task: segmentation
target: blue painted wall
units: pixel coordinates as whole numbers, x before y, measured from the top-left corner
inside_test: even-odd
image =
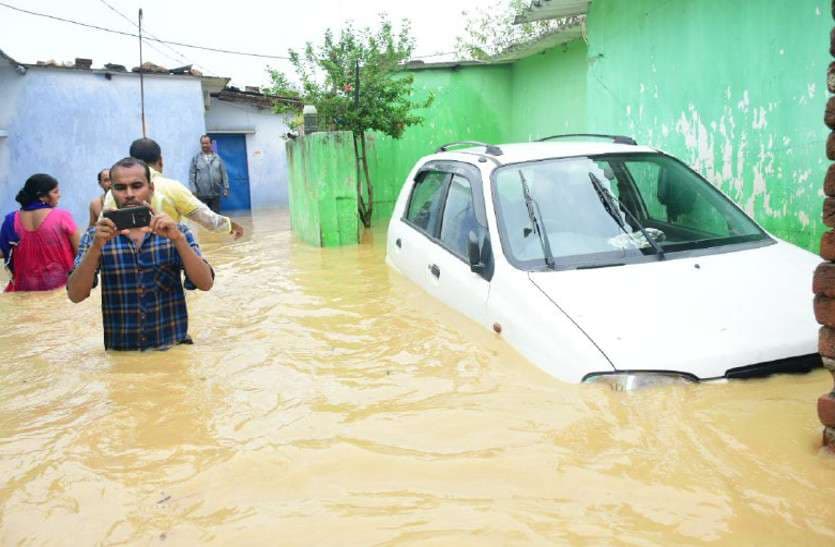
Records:
[[[61,207],[70,210],[79,226],[86,226],[88,202],[100,192],[95,180],[98,171],[127,155],[130,142],[141,136],[139,79],[136,74],[114,73],[109,81],[104,74],[82,70],[30,67],[24,76],[16,73],[12,67],[2,67],[0,73],[0,129],[8,132],[8,138],[0,138],[0,212],[4,213],[18,208],[14,196],[31,173],[46,172],[58,178],[62,192]],[[205,132],[204,106],[200,79],[189,76],[145,75],[146,124],[148,136],[158,141],[162,147],[165,175],[186,182],[190,159],[200,135]]]

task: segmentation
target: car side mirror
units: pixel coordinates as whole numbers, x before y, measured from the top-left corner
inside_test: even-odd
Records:
[[[485,271],[485,266],[482,261],[480,243],[478,238],[475,232],[471,230],[468,234],[468,243],[467,247],[468,251],[468,261],[472,272],[480,274]]]

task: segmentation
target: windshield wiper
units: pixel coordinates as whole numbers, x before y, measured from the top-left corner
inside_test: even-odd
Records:
[[[589,176],[593,186],[606,211],[616,222],[625,233],[631,234],[631,230],[628,230],[625,222],[618,212],[618,206],[614,201],[613,197],[603,185],[601,181],[592,172],[588,172]],[[632,223],[636,226],[647,241],[653,248],[659,260],[664,259],[664,252],[661,247],[647,232],[643,226],[629,210],[628,207],[623,207],[623,210],[629,218]]]
[[[529,187],[521,170],[519,170],[523,194],[529,218],[540,240],[544,255],[544,259],[547,266],[552,269],[556,269],[554,258],[552,254],[549,241],[548,236],[540,220],[537,212],[541,212],[537,202],[532,198]]]

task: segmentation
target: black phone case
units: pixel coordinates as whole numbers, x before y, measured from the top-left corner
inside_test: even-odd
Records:
[[[139,207],[131,207],[120,209],[104,211],[103,217],[111,219],[119,230],[133,228],[149,226],[151,218],[151,213],[148,207],[143,206]]]

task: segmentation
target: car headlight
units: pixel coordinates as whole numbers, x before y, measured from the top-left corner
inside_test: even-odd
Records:
[[[645,388],[681,384],[698,383],[698,378],[691,374],[677,372],[659,371],[633,371],[631,372],[612,372],[590,373],[583,378],[582,383],[608,384],[615,391],[631,391]]]

